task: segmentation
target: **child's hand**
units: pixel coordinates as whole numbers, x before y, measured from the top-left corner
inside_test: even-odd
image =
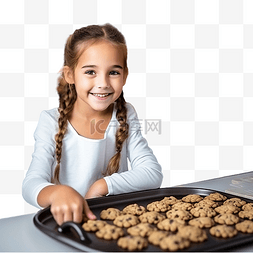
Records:
[[[99,197],[106,196],[104,195],[108,194],[108,189],[106,181],[104,179],[100,179],[98,180],[92,185],[88,191],[85,196],[86,199]]]
[[[78,223],[82,221],[83,213],[90,219],[96,219],[95,215],[91,211],[85,199],[76,191],[72,188],[68,186],[64,185],[55,185],[53,186],[49,186],[43,189],[39,195],[38,200],[39,204],[42,197],[47,197],[47,204],[51,206],[51,212],[58,225],[60,225],[65,222],[69,221],[73,221]],[[40,196],[41,194],[45,196]],[[43,198],[42,200],[41,202],[43,202]]]

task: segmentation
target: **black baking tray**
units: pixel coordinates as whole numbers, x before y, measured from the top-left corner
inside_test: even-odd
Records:
[[[38,229],[53,238],[77,249],[81,251],[121,252],[127,251],[117,246],[117,240],[107,241],[96,237],[95,233],[90,232],[86,232],[82,229],[81,225],[73,222],[66,222],[60,228],[56,223],[50,211],[50,206],[38,212],[34,217],[34,223]],[[160,200],[167,196],[174,196],[179,199],[189,194],[198,194],[204,197],[210,194],[218,191],[208,189],[187,187],[170,187],[164,188],[136,192],[92,199],[88,200],[89,207],[97,217],[100,220],[100,212],[104,209],[111,207],[117,208],[121,210],[127,205],[135,203],[146,207],[151,202]],[[239,232],[235,237],[223,239],[211,236],[208,229],[206,229],[208,239],[201,243],[191,243],[191,246],[183,251],[197,252],[212,251],[223,251],[249,243],[253,243],[253,234],[246,234]],[[146,252],[155,252],[162,251],[160,248],[149,243],[148,247],[142,250]],[[229,198],[238,197],[234,195],[221,192],[219,192]],[[253,200],[246,199],[241,197],[241,199],[247,202],[253,202]],[[112,223],[110,220],[108,223]]]

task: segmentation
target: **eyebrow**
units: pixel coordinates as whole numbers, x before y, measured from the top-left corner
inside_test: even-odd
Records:
[[[98,67],[96,65],[85,65],[81,68],[91,68]],[[118,68],[123,69],[123,67],[119,65],[115,65],[111,66],[114,68]]]

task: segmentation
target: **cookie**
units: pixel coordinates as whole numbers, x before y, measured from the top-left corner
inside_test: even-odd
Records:
[[[240,210],[241,209],[237,207],[232,205],[223,205],[216,207],[214,210],[218,213],[223,214],[230,213],[235,214],[239,212]]]
[[[123,215],[121,215],[115,218],[116,219],[112,222],[119,227],[123,227],[127,228],[135,225],[139,223],[139,221],[137,217],[133,215],[127,214]]]
[[[219,204],[218,203],[213,201],[209,199],[205,199],[199,202],[194,204],[194,207],[199,207],[197,206],[206,207],[214,208],[217,207]]]
[[[141,223],[139,224],[138,224],[127,229],[127,231],[130,235],[135,236],[143,236],[141,237],[149,236],[152,232],[157,230],[157,228],[156,228],[152,225],[148,223]]]
[[[242,210],[247,211],[251,211],[252,210],[253,212],[253,203],[248,203],[242,206]]]
[[[151,212],[147,212],[143,214],[140,216],[139,217],[140,221],[143,223],[145,223],[156,224],[165,219],[165,216],[157,212],[153,211]]]
[[[184,249],[189,247],[190,246],[190,242],[189,240],[177,235],[173,235],[166,237],[161,240],[159,245],[163,250],[176,251]]]
[[[95,232],[100,229],[106,225],[107,225],[107,222],[99,220],[88,220],[87,222],[82,225],[82,228],[86,231],[91,232],[89,231],[94,232]]]
[[[209,200],[216,201],[224,201],[228,198],[227,197],[217,192],[216,193],[212,193],[205,197],[204,200],[208,200],[207,199]]]
[[[185,221],[184,220],[176,219],[166,219],[162,221],[157,224],[157,227],[162,230],[170,231],[174,232],[179,228],[177,227],[181,226],[185,225]]]
[[[107,224],[96,232],[96,236],[99,238],[107,240],[117,239],[125,234],[122,228],[117,227],[113,225]]]
[[[144,213],[145,211],[146,213],[146,211],[145,207],[141,206],[140,206],[137,204],[131,204],[127,206],[121,211],[125,214],[140,215]]]
[[[209,230],[211,235],[216,236],[214,237],[219,237],[226,238],[230,237],[230,238],[235,236],[236,234],[237,236],[237,231],[233,226],[221,225],[217,225],[213,227]]]
[[[235,225],[235,228],[239,231],[243,232],[244,233],[253,233],[253,221],[248,220],[244,220],[244,221]]]
[[[216,213],[212,208],[208,207],[197,206],[190,210],[190,213],[195,217],[212,217],[216,215]]]
[[[167,212],[166,213],[167,218],[172,219],[176,219],[178,218],[182,220],[190,220],[192,218],[192,214],[188,211],[183,210],[179,209],[173,209]]]
[[[196,226],[200,228],[208,228],[212,227],[215,223],[213,219],[209,217],[198,217],[200,218],[195,218],[191,220],[187,223],[189,223],[189,225]]]
[[[170,234],[169,233],[168,231],[154,231],[154,233],[153,231],[149,237],[148,236],[148,241],[154,245],[159,245],[161,240]]]
[[[197,194],[190,194],[182,198],[182,201],[189,203],[193,203],[201,201],[201,200],[204,198]]]
[[[121,211],[119,209],[113,208],[109,208],[105,210],[103,210],[101,211],[100,216],[101,219],[114,220],[117,216],[121,215]]]
[[[239,215],[240,218],[246,218],[250,220],[252,220],[253,218],[253,210],[249,210],[251,211],[240,211],[238,215]]]
[[[156,201],[154,202],[153,202],[147,205],[147,210],[150,211],[163,212],[167,211],[171,209],[170,205],[165,202],[161,201]]]
[[[177,198],[173,196],[168,196],[170,197],[163,197],[165,198],[160,201],[163,202],[169,205],[172,205],[178,202],[178,199]]]
[[[242,200],[239,198],[230,198],[232,199],[228,199],[223,203],[224,205],[229,204],[239,207],[240,207],[246,204],[246,201]]]
[[[239,222],[240,218],[233,214],[229,214],[229,213],[227,214],[220,214],[215,217],[214,216],[214,221],[220,224],[233,225]]]
[[[127,235],[129,236],[122,237],[118,240],[117,245],[122,248],[131,251],[141,250],[146,247],[148,246],[148,241],[144,238],[140,236],[135,236]]]
[[[180,209],[188,211],[192,209],[193,207],[194,206],[190,203],[188,203],[180,201],[181,202],[178,202],[173,205],[172,204],[172,209]]]
[[[189,225],[187,226],[183,226],[178,228],[178,233],[176,234],[184,238],[188,239],[193,242],[202,242],[207,239],[207,235],[205,231],[200,228],[196,226],[193,226]]]

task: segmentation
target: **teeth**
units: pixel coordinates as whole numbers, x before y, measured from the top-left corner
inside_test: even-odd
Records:
[[[99,94],[93,93],[94,96],[103,97],[105,97],[109,95],[109,93],[105,94]]]

